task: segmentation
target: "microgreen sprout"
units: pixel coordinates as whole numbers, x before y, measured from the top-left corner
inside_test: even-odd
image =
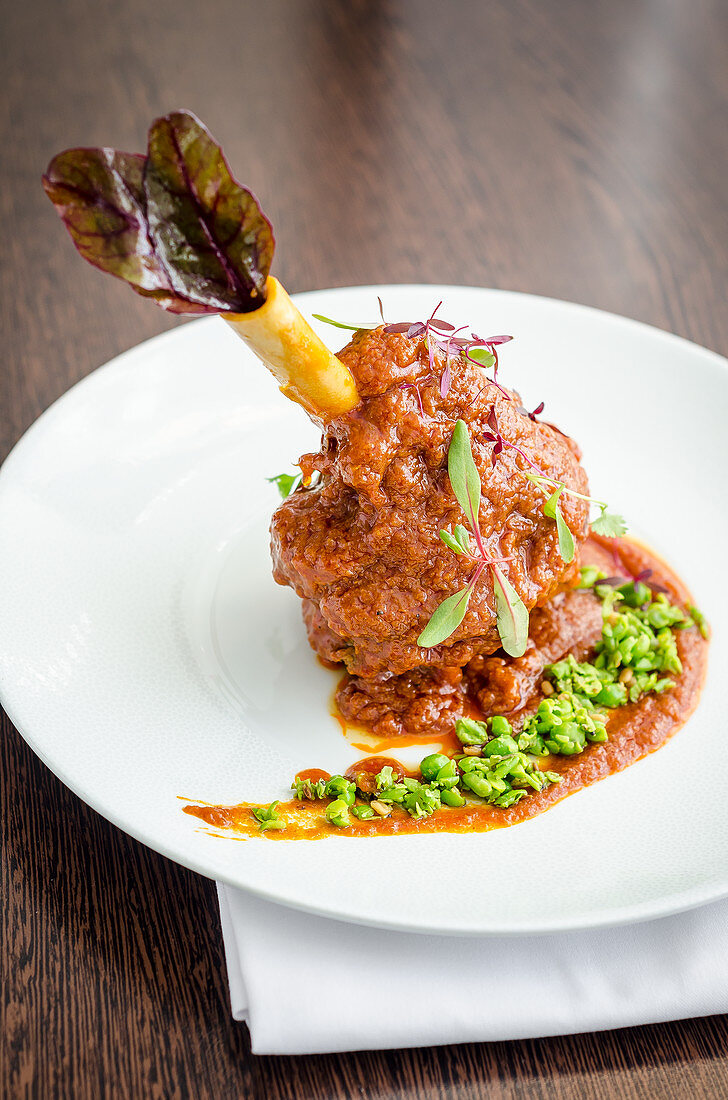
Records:
[[[282,499],[286,499],[298,487],[302,480],[302,474],[289,474],[283,473],[266,479],[268,482],[276,485]]]
[[[372,323],[352,324],[332,319],[320,314],[315,313],[311,316],[320,322],[327,324],[336,328],[355,332],[365,330],[370,330],[378,326],[376,323]]]
[[[437,645],[451,636],[463,620],[472,594],[484,572],[490,570],[495,594],[497,626],[503,647],[511,656],[521,656],[525,650],[528,634],[528,612],[520,597],[500,567],[511,559],[489,557],[480,532],[479,515],[482,487],[479,473],[473,459],[469,433],[465,421],[457,420],[448,452],[448,473],[454,494],[464,513],[470,529],[470,535],[464,525],[456,525],[452,532],[441,530],[438,537],[453,552],[466,558],[473,564],[474,568],[465,588],[448,597],[437,607],[418,639],[418,645],[428,648]]]
[[[609,512],[607,503],[569,488],[564,482],[555,480],[544,475],[539,473],[523,475],[529,480],[535,484],[542,486],[548,486],[565,494],[587,502],[599,508],[601,513],[591,522],[591,529],[597,534],[607,537],[620,537],[626,533],[627,526],[622,516],[618,514]]]
[[[473,363],[485,369],[494,368],[494,382],[498,389],[506,392],[495,379],[498,368],[498,360],[497,347],[511,340],[512,336],[498,336],[482,339],[473,332],[465,336],[467,326],[457,327],[435,316],[443,303],[440,301],[426,321],[404,322],[385,325],[384,332],[388,334],[404,334],[410,339],[424,338],[428,353],[431,373],[435,373],[435,356],[438,351],[445,357],[445,364],[440,380],[440,393],[443,398],[447,396],[452,382],[452,361],[454,355],[462,354]]]

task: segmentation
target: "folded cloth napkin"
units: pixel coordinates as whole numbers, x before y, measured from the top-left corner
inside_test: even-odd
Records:
[[[240,890],[217,884],[234,1019],[248,1022],[255,1054],[305,1054],[528,1038],[592,1031],[728,1012],[728,900],[659,920],[607,929],[533,937],[454,937],[399,933],[327,919],[266,902]]]

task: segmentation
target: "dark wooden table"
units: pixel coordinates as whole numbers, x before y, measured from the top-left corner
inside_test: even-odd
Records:
[[[2,124],[2,341],[0,458],[49,403],[98,364],[176,322],[79,261],[40,188],[40,173],[55,150],[82,143],[141,150],[151,117],[182,105],[197,111],[221,140],[237,173],[258,192],[278,231],[277,273],[291,290],[379,281],[448,282],[512,288],[584,302],[663,326],[727,354],[728,6],[721,0],[450,0],[264,0],[62,0],[5,0]],[[13,1097],[376,1098],[687,1098],[728,1096],[728,1029],[723,1018],[548,1040],[342,1056],[267,1058],[251,1056],[246,1027],[231,1023],[214,886],[125,837],[70,794],[37,760],[5,718],[2,743],[3,1094]]]

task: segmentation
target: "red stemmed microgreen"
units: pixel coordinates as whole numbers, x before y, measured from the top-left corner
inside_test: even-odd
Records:
[[[500,567],[511,559],[504,558],[494,559],[489,557],[480,532],[479,511],[482,488],[480,477],[473,458],[468,428],[463,420],[457,420],[448,452],[448,472],[453,492],[466,518],[470,532],[460,523],[451,531],[440,531],[440,540],[453,552],[470,560],[475,567],[465,588],[444,600],[435,611],[418,639],[418,644],[426,648],[440,644],[453,634],[465,616],[470,598],[482,575],[488,568],[491,572],[496,602],[496,620],[502,646],[506,652],[515,657],[521,656],[525,651],[528,635],[528,610]]]
[[[525,474],[526,478],[536,484],[543,486],[547,485],[558,491],[558,495],[554,492],[547,502],[547,506],[556,496],[555,508],[558,506],[558,496],[562,493],[585,501],[596,506],[600,509],[600,514],[591,523],[591,528],[594,533],[611,538],[620,537],[626,533],[627,527],[623,517],[618,514],[608,512],[608,503],[580,493],[566,486],[564,482],[555,480],[542,474]]]
[[[457,327],[435,316],[443,302],[439,302],[426,321],[404,322],[386,325],[384,329],[385,333],[406,335],[409,339],[424,338],[428,351],[431,372],[435,371],[435,355],[438,351],[445,357],[445,364],[440,381],[440,392],[442,397],[446,397],[450,389],[452,378],[451,364],[453,355],[462,354],[472,362],[485,369],[494,367],[497,375],[498,362],[497,347],[511,340],[511,336],[498,336],[482,339],[472,332],[467,336],[459,334],[465,333],[467,326]],[[495,382],[498,389],[506,392],[500,384]]]
[[[563,516],[560,505],[560,498],[563,493],[585,500],[598,506],[601,510],[600,515],[590,524],[595,533],[610,537],[616,537],[625,533],[626,525],[622,517],[608,512],[606,502],[596,500],[568,488],[564,482],[548,478],[533,462],[521,447],[504,439],[499,429],[495,407],[491,407],[488,415],[487,423],[490,430],[483,433],[482,439],[493,444],[492,461],[495,466],[497,455],[506,447],[516,452],[536,473],[523,475],[535,484],[548,485],[554,489],[543,505],[544,516],[556,520],[560,554],[566,564],[573,561],[576,549],[574,537]],[[533,412],[537,415],[543,404]]]

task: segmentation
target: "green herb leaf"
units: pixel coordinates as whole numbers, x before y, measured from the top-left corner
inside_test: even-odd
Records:
[[[492,566],[492,570],[497,614],[497,626],[503,649],[512,657],[521,657],[525,651],[528,639],[529,614],[519,595],[502,572],[497,566]]]
[[[470,438],[467,426],[463,420],[458,420],[454,429],[448,453],[448,473],[453,491],[474,532],[478,529],[478,519],[481,494],[481,480],[473,459]]]
[[[314,313],[312,315],[314,319],[340,329],[352,331],[370,330],[376,327],[376,324],[367,323],[354,325],[342,322],[332,319],[320,314]]]
[[[619,537],[625,534],[627,530],[627,525],[623,517],[620,515],[607,512],[605,508],[602,508],[601,514],[591,522],[591,529],[597,534],[607,537]]]
[[[471,537],[465,526],[458,524],[453,528],[453,533],[465,553],[468,554],[471,552]]]
[[[459,555],[463,553],[463,550],[456,538],[449,532],[443,529],[441,529],[439,533],[439,538],[450,550]]]
[[[559,499],[564,487],[560,486],[547,500],[543,508],[544,515],[556,520],[559,543],[559,551],[562,558],[567,564],[574,560],[575,552],[575,543],[572,533],[565,520],[561,511]]]
[[[447,639],[457,628],[464,618],[472,591],[471,585],[447,598],[440,604],[431,617],[428,623],[417,639],[417,644],[425,648],[430,648]]]
[[[442,542],[457,554],[469,556],[471,552],[470,536],[466,529],[461,525],[456,525],[452,533],[445,530],[440,530],[439,535]]]
[[[476,362],[486,370],[495,364],[495,357],[486,347],[474,347],[468,349],[468,358]]]
[[[276,484],[282,499],[286,499],[300,483],[302,475],[299,473],[298,475],[280,474],[266,479],[268,482]]]

